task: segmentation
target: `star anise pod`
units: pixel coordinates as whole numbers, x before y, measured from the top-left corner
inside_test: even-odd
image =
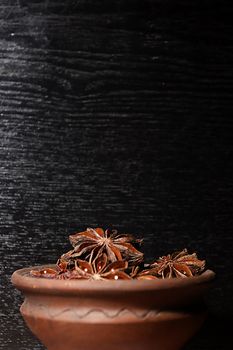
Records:
[[[35,277],[39,277],[57,279],[61,279],[65,280],[69,279],[77,279],[100,280],[116,280],[121,279],[125,280],[129,280],[132,278],[123,270],[127,270],[128,265],[127,261],[116,261],[108,264],[108,259],[106,254],[102,254],[93,260],[91,263],[80,259],[76,259],[73,269],[65,261],[61,262],[54,268],[47,268],[40,270],[33,270],[29,273]]]
[[[147,269],[143,270],[138,266],[134,266],[130,274],[131,278],[139,280],[154,280],[158,278],[153,273],[153,269]]]
[[[187,249],[183,249],[181,252],[177,252],[160,257],[157,261],[150,265],[153,270],[153,273],[157,274],[158,277],[166,278],[179,277],[188,277],[193,276],[199,274],[204,270],[205,266],[205,260],[198,260],[196,253],[188,254]]]
[[[127,260],[129,265],[133,265],[137,264],[143,260],[143,253],[139,251],[134,247],[132,243],[141,243],[141,240],[134,239],[131,235],[123,234],[118,234],[117,231],[112,231],[108,229],[104,231],[102,228],[87,228],[87,230],[82,232],[77,233],[69,236],[70,241],[74,248],[74,249],[62,255],[61,259],[66,261],[71,259],[76,260],[74,259],[80,258],[91,261],[100,255],[104,253],[106,254],[109,261],[112,262],[120,260]]]
[[[39,270],[31,270],[29,274],[35,277],[41,277],[53,279],[59,279],[67,275],[71,272],[74,267],[74,264],[73,267],[66,261],[62,261],[59,259],[55,267],[56,268],[47,267],[43,269]]]
[[[31,275],[35,277],[40,277],[49,278],[53,279],[57,277],[58,273],[59,272],[55,269],[49,268],[44,268],[46,269],[38,270],[32,270],[30,271],[30,275]]]
[[[94,259],[92,263],[83,260],[77,259],[75,261],[75,267],[72,271],[70,279],[75,278],[81,279],[96,280],[116,280],[121,279],[128,280],[132,278],[124,271],[128,266],[127,261],[116,261],[108,264],[108,259],[106,254],[103,254]]]

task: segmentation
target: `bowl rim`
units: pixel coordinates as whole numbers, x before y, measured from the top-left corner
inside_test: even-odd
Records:
[[[171,278],[151,280],[116,280],[107,281],[73,280],[63,280],[40,278],[28,275],[31,270],[38,270],[50,267],[54,267],[56,265],[41,265],[18,269],[12,274],[11,279],[12,284],[18,289],[23,292],[54,294],[65,293],[71,294],[79,292],[92,293],[104,292],[119,293],[133,291],[133,292],[150,291],[162,291],[171,289],[187,288],[202,285],[208,285],[215,279],[215,272],[208,269],[198,276],[183,278]]]

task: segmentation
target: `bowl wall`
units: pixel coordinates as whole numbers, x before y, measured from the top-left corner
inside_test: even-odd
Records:
[[[110,281],[106,282],[96,281],[79,281],[75,280],[67,281],[29,277],[30,268],[16,271],[12,277],[13,284],[25,294],[25,300],[21,308],[21,313],[32,332],[51,350],[106,350],[110,348],[114,350],[138,350],[178,350],[196,332],[206,317],[206,311],[203,305],[202,298],[215,274],[211,271],[207,271],[198,277],[181,279],[146,281]],[[46,268],[41,266],[36,268]]]

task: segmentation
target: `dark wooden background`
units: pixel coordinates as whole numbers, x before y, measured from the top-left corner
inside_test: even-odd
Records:
[[[233,317],[232,233],[233,179],[232,165],[233,147],[233,102],[233,73],[232,4],[223,1],[69,0],[0,0],[0,274],[0,350],[40,350],[44,349],[25,327],[18,310],[23,298],[10,284],[10,275],[16,269],[30,265],[54,262],[61,253],[69,249],[68,234],[91,226],[100,225],[113,227],[121,231],[134,233],[145,240],[145,252],[151,258],[184,247],[197,251],[201,258],[206,257],[209,267],[217,271],[217,280],[208,300],[210,318],[197,336],[186,346],[185,350],[224,350],[233,348],[229,323]]]

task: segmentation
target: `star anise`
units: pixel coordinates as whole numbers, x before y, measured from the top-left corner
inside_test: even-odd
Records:
[[[153,273],[153,269],[149,269],[141,270],[139,266],[134,266],[131,271],[130,275],[133,279],[142,280],[154,280],[158,278]]]
[[[60,258],[54,268],[48,267],[45,268],[40,270],[31,270],[30,273],[32,276],[37,277],[41,277],[53,279],[62,279],[66,277],[71,273],[74,266],[70,266],[69,262],[64,261],[60,261]]]
[[[205,267],[205,260],[198,260],[196,253],[188,254],[187,249],[183,249],[181,252],[177,252],[160,257],[157,261],[150,265],[153,270],[153,273],[157,274],[158,277],[166,278],[179,277],[188,277],[196,275],[201,273]]]
[[[101,228],[89,228],[85,231],[81,232],[69,236],[70,241],[73,246],[73,249],[64,254],[59,258],[55,267],[46,267],[40,270],[33,270],[29,273],[35,277],[41,277],[53,279],[77,279],[100,280],[134,279],[139,280],[155,280],[159,278],[188,277],[194,276],[199,274],[205,269],[205,260],[199,260],[196,253],[189,254],[187,249],[160,257],[153,264],[147,264],[143,263],[143,253],[138,250],[134,247],[133,243],[139,244],[142,240],[133,239],[133,236],[125,234],[118,234],[117,231],[105,230]]]
[[[113,262],[108,264],[108,259],[106,254],[103,254],[94,259],[92,263],[82,260],[78,259],[75,260],[75,267],[72,271],[70,279],[75,278],[81,279],[96,280],[116,280],[120,279],[127,280],[131,279],[129,275],[124,271],[128,266],[127,262],[122,260]]]
[[[49,278],[53,278],[51,279],[57,278],[58,272],[56,269],[48,268],[44,268],[46,269],[38,270],[32,270],[30,271],[30,275],[31,275],[35,277],[40,277]]]
[[[123,270],[127,270],[128,265],[127,261],[116,261],[108,264],[107,254],[102,254],[93,260],[92,263],[79,259],[75,259],[75,264],[73,268],[70,268],[70,266],[64,262],[60,263],[54,268],[47,268],[40,270],[32,270],[30,274],[35,277],[51,278],[56,279],[77,279],[100,280],[117,280],[119,279],[128,280],[132,278]]]
[[[139,251],[134,247],[132,243],[141,243],[141,240],[134,239],[131,235],[123,234],[118,234],[117,231],[105,230],[105,231],[101,228],[87,228],[87,230],[82,232],[77,233],[69,236],[70,241],[74,248],[74,249],[62,255],[61,259],[64,261],[80,258],[91,261],[100,255],[104,253],[106,254],[109,261],[112,262],[120,260],[127,260],[129,265],[133,266],[133,265],[137,264],[143,260],[143,253]]]

